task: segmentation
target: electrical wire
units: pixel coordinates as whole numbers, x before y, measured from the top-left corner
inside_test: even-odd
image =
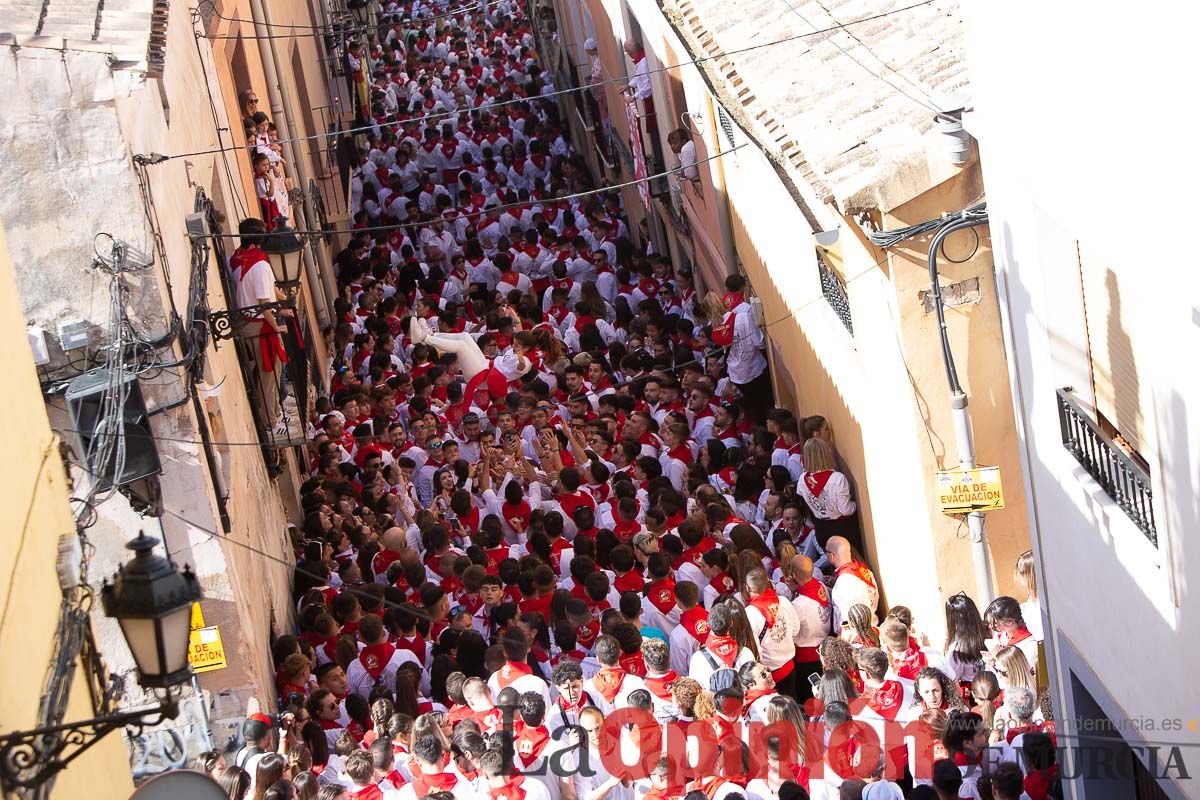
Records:
[[[885,83],[898,93],[921,106],[934,112],[938,117],[942,116],[942,110],[924,89],[890,66],[863,42],[836,19],[829,10],[822,7],[825,12],[835,23],[839,30],[846,33],[885,67],[911,86],[926,99],[924,100],[914,97],[880,74],[870,69],[831,36],[826,40],[870,75]],[[798,17],[815,31],[819,27],[806,17],[788,0],[783,0],[784,4]]]
[[[876,246],[885,250],[896,246],[904,241],[922,236],[960,219],[971,219],[986,218],[987,214],[986,202],[979,202],[959,211],[945,214],[938,218],[902,228],[886,231],[865,231],[868,240]]]
[[[823,293],[818,295],[792,309],[787,313],[762,325],[761,329],[766,330],[795,317],[798,313],[817,302],[826,301]],[[212,445],[234,447],[252,447],[261,448],[264,444],[260,441],[223,441],[209,439],[207,443]],[[157,441],[180,443],[200,446],[206,444],[205,440],[161,436],[150,434],[147,438]],[[843,280],[847,286],[859,278],[872,271],[886,262],[887,256],[869,265]],[[677,370],[694,365],[703,365],[709,353],[700,357],[673,365],[671,370]],[[643,377],[612,383],[613,389],[643,381]],[[74,434],[87,433],[72,428],[55,428],[56,433],[63,434],[70,433]],[[295,441],[286,446],[305,444],[305,441]]]
[[[373,31],[378,32],[379,28],[391,23],[383,22],[377,25],[368,23],[364,24],[299,25],[261,22],[236,18],[225,17],[214,11],[212,15],[224,21],[253,25],[256,27],[301,30],[314,32],[303,34],[293,34],[297,36],[351,35],[358,32]],[[512,0],[489,0],[481,3],[434,15],[411,18],[396,14],[383,14],[382,17],[401,17],[399,24],[424,24],[442,19],[454,17],[500,5],[513,5]],[[256,35],[249,36],[233,35],[207,35],[203,37],[211,40],[226,39],[256,39],[289,38],[293,35],[277,35],[271,34],[266,36]],[[207,5],[215,7],[211,0],[203,0],[200,6]]]
[[[715,160],[750,145],[749,141],[725,150],[722,150],[705,158],[686,165],[682,164],[659,173],[630,180],[626,182],[564,195],[547,199],[557,202],[610,193],[620,189],[663,178],[686,169]],[[406,226],[403,222],[397,224],[369,226],[358,228],[334,228],[330,230],[307,229],[303,230],[291,230],[290,233],[297,235],[327,235],[331,233],[347,233],[353,235],[362,233],[383,232],[393,231]],[[508,209],[528,207],[532,202],[514,202],[505,204],[495,205],[473,214],[463,214],[468,218],[480,216],[488,211],[501,212]],[[243,239],[242,233],[211,233],[205,235],[209,238]]]
[[[650,75],[787,43],[836,31],[850,25],[856,25],[888,17],[930,4],[937,0],[922,0],[916,3],[843,23],[833,27],[795,35],[781,39],[752,45],[648,70],[644,75]],[[382,128],[395,127],[453,118],[463,113],[469,113],[471,108],[451,111],[436,112],[418,118],[366,125],[333,132],[322,132],[310,135],[278,140],[277,144],[291,143],[378,131]],[[615,77],[576,88],[557,90],[533,97],[523,97],[490,103],[485,110],[588,91],[596,87],[611,84],[628,84],[630,79],[623,77]],[[174,159],[187,158],[243,149],[240,147],[211,149],[171,155],[156,155],[152,165]]]

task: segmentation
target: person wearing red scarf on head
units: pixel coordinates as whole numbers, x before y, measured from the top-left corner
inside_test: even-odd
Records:
[[[745,575],[745,585],[751,601],[746,610],[746,615],[758,644],[760,661],[770,670],[780,693],[794,697],[795,687],[795,637],[799,630],[799,621],[791,604],[780,600],[765,570],[756,567]]]
[[[265,224],[260,220],[248,217],[239,224],[241,243],[230,258],[230,268],[237,282],[236,296],[239,309],[287,300],[287,295],[275,286],[275,277],[268,258],[260,246],[267,231]],[[258,338],[258,350],[261,368],[265,372],[273,372],[276,363],[287,364],[288,357],[280,336],[286,329],[278,317],[292,317],[292,309],[283,309],[277,314],[273,309],[265,309],[248,318],[249,325],[242,329],[245,336]]]
[[[753,661],[753,655],[748,648],[740,646],[731,635],[733,621],[731,609],[723,603],[717,603],[710,609],[708,619],[709,634],[704,644],[691,658],[689,665],[689,676],[698,681],[702,687],[708,687],[711,674],[719,669],[738,669],[743,664]]]
[[[439,739],[433,736],[423,736],[414,741],[412,751],[415,764],[412,776],[412,781],[405,785],[396,796],[398,800],[421,800],[434,792],[446,792],[469,798],[474,797],[474,789],[454,771],[446,771],[449,756]]]
[[[480,757],[479,766],[487,796],[479,800],[551,800],[551,795],[542,782],[521,775],[514,764],[506,764],[504,754],[496,750],[489,750]]]
[[[585,681],[584,688],[604,714],[608,715],[616,708],[624,705],[624,698],[633,691],[643,688],[643,682],[641,678],[628,673],[620,667],[621,647],[617,639],[610,635],[602,635],[595,641],[594,654],[601,667],[597,672]]]

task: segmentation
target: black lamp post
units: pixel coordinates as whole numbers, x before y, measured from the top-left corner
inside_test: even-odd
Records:
[[[127,546],[137,555],[120,569],[112,584],[106,582],[100,595],[106,615],[118,621],[138,668],[139,683],[146,688],[168,688],[189,681],[191,674],[188,657],[192,605],[202,598],[194,573],[187,566],[181,574],[168,559],[154,554],[153,549],[159,541],[140,532]]]
[[[306,240],[285,223],[278,226],[265,237],[261,249],[268,255],[277,284],[286,291],[300,284],[300,269]]]
[[[178,706],[172,689],[192,678],[188,658],[192,604],[202,598],[196,577],[188,567],[181,574],[172,562],[152,552],[158,540],[141,534],[127,545],[137,554],[101,590],[104,613],[118,621],[137,665],[139,683],[148,689],[163,690],[163,701],[152,707],[120,712],[109,707],[108,685],[102,662],[96,657],[83,659],[84,668],[96,674],[90,676],[103,691],[94,699],[96,718],[0,735],[0,787],[6,795],[41,786],[108,733],[125,727],[146,728],[178,716]],[[91,642],[90,625],[81,638]]]

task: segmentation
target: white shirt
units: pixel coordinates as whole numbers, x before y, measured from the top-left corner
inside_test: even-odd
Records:
[[[264,259],[255,263],[243,278],[238,271],[233,272],[238,281],[236,293],[239,308],[244,308],[266,302],[273,302],[275,298],[275,281],[274,274],[268,261]]]
[[[798,626],[794,641],[797,648],[816,648],[822,640],[831,634],[831,627],[833,608],[829,605],[824,605],[803,594],[797,592],[791,603],[797,618]]]
[[[786,599],[779,598],[774,624],[764,631],[766,627],[766,618],[758,608],[752,605],[746,606],[746,615],[759,645],[760,654],[759,661],[765,666],[773,671],[781,668],[795,657],[795,637],[799,627],[799,621],[793,608]]]
[[[798,492],[808,505],[814,515],[824,520],[834,520],[856,513],[856,504],[850,495],[848,480],[844,474],[838,471],[833,471],[826,482],[819,495],[814,495],[804,480],[806,473],[802,473],[797,485]]]
[[[842,622],[848,619],[847,615],[851,606],[858,604],[866,605],[872,612],[872,624],[876,624],[875,619],[875,611],[878,605],[879,598],[877,585],[871,586],[855,575],[848,572],[836,577],[831,593],[831,598],[834,616],[834,630],[838,629]]]
[[[717,668],[726,668],[724,663],[718,658],[701,647],[692,656],[689,664],[688,675],[699,683],[704,690],[709,691],[709,680]],[[754,656],[748,648],[742,646],[731,669],[738,670],[743,664],[755,662]],[[712,666],[714,661],[718,667]]]
[[[762,329],[754,320],[751,306],[744,301],[731,311],[735,314],[733,336],[727,358],[727,370],[729,378],[736,384],[747,384],[760,376],[767,367],[767,363],[763,350],[765,346],[765,339]]]

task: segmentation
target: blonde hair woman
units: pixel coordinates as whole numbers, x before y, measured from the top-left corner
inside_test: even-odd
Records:
[[[1027,594],[1027,599],[1019,605],[1027,627],[1036,640],[1043,641],[1043,635],[1035,565],[1032,549],[1022,553],[1017,559],[1014,571],[1014,578],[1017,585],[1023,587]]]
[[[1034,675],[1030,665],[1023,651],[1013,645],[999,649],[995,656],[995,663],[993,669],[997,676],[1001,689],[1005,690],[1011,687],[1020,687],[1032,690],[1036,693],[1037,689]]]
[[[811,511],[818,542],[823,549],[829,538],[835,535],[845,537],[861,554],[861,545],[856,517],[857,507],[850,493],[849,481],[845,475],[838,470],[832,445],[823,439],[813,438],[804,443],[802,457],[804,467],[797,485],[797,492],[806,503]]]

